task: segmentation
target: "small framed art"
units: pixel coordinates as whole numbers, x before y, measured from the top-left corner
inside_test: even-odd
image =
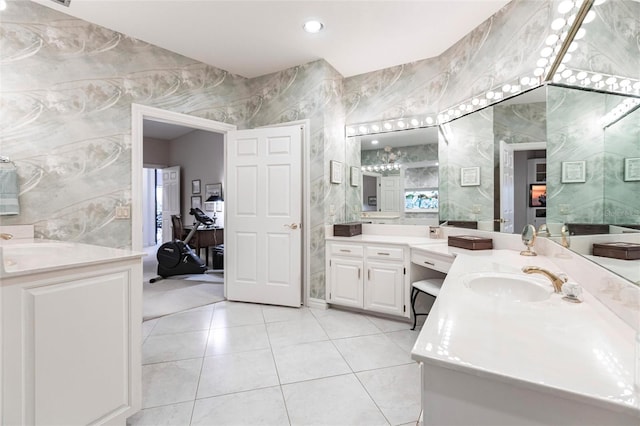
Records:
[[[480,167],[471,167],[467,168],[460,168],[461,174],[460,186],[480,186]]]
[[[635,158],[626,158],[624,165],[624,181],[640,181],[640,157]]]
[[[330,163],[330,182],[335,184],[339,184],[342,183],[343,177],[343,164],[340,162],[335,160],[331,160]]]
[[[561,183],[584,183],[586,180],[586,161],[572,161],[570,162],[562,162],[561,179]]]

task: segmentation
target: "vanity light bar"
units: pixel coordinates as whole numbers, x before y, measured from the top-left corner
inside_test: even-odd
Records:
[[[585,88],[611,92],[634,96],[640,96],[640,80],[632,78],[608,74],[569,68],[565,67],[562,72],[556,75],[553,80],[556,83],[563,83]]]
[[[631,112],[639,108],[640,108],[640,98],[627,98],[610,111],[604,116],[600,120],[600,124],[603,129],[607,128],[621,119]]]
[[[540,85],[542,81],[540,76],[526,75],[491,88],[484,93],[479,94],[455,105],[437,114],[418,117],[407,117],[374,122],[357,123],[347,125],[346,130],[347,137],[409,129],[431,127],[443,124],[516,95]]]
[[[361,170],[365,172],[372,172],[398,170],[402,167],[402,165],[398,163],[390,163],[388,164],[369,165],[363,166],[362,165]]]

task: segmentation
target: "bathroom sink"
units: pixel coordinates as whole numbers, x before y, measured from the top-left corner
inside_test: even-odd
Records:
[[[548,299],[553,291],[553,289],[550,282],[544,279],[538,279],[537,277],[525,276],[518,274],[490,272],[483,273],[474,273],[463,276],[462,279],[465,285],[475,293],[500,300],[515,302],[534,302]]]

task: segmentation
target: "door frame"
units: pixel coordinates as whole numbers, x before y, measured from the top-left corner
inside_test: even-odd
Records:
[[[225,170],[222,187],[226,186],[227,162],[227,132],[237,130],[237,126],[182,113],[175,112],[145,105],[132,103],[131,110],[131,150],[132,154],[131,221],[131,233],[132,249],[136,251],[142,251],[143,242],[142,227],[143,213],[142,215],[143,124],[143,120],[149,120],[190,127],[201,130],[209,131],[223,134],[223,141],[225,156],[224,160]],[[302,193],[303,230],[302,241],[303,246],[302,255],[302,302],[305,306],[309,306],[310,276],[310,167],[310,119],[306,119],[283,123],[279,123],[263,127],[273,127],[299,125],[303,126],[302,141],[302,174],[303,178]]]
[[[514,153],[518,151],[543,150],[547,150],[547,141],[539,141],[537,142],[530,142],[514,143],[508,144],[513,147]],[[501,205],[497,207],[500,210],[497,216],[494,210],[494,220],[502,217],[502,212]],[[502,185],[502,176],[500,173],[499,180],[499,191],[501,191]],[[503,153],[502,149],[499,149],[499,156],[501,162],[502,160]],[[514,228],[514,233],[517,232]],[[514,177],[515,175],[515,168],[514,170]]]

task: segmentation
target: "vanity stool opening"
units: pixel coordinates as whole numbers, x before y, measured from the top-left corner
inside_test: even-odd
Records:
[[[439,293],[443,283],[444,279],[436,278],[430,278],[417,281],[412,283],[411,296],[411,307],[413,315],[413,326],[411,330],[415,329],[417,321],[417,316],[426,316],[430,313],[416,313],[415,309],[415,305],[417,297],[420,293],[424,293],[431,296],[436,297]]]

